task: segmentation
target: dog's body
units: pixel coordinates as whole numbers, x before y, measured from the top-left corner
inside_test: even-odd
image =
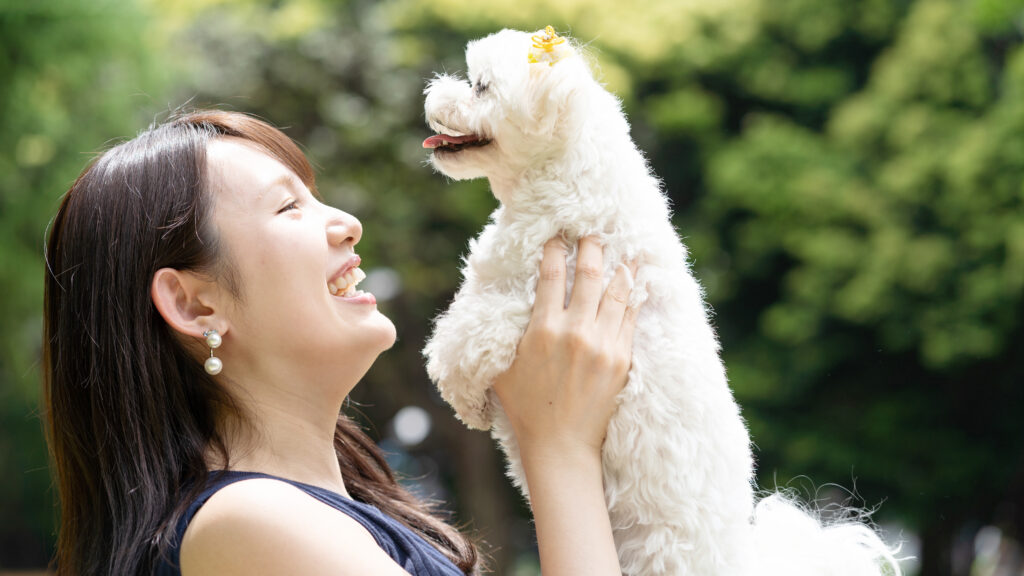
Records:
[[[501,204],[480,236],[471,243],[462,286],[448,311],[439,318],[425,351],[430,375],[462,421],[473,428],[490,429],[509,458],[509,475],[523,491],[527,490],[513,433],[489,385],[510,365],[531,313],[543,243],[561,233],[572,248],[583,235],[597,235],[604,247],[606,282],[621,261],[640,262],[631,304],[640,307],[629,381],[609,426],[603,452],[605,490],[622,570],[631,575],[882,574],[874,556],[891,557],[872,532],[859,525],[824,529],[776,496],[758,506],[758,516],[781,510],[761,525],[773,525],[760,531],[754,517],[753,465],[748,434],[728,385],[699,285],[689,271],[686,251],[671,223],[667,200],[630,136],[619,102],[593,79],[583,59],[551,32],[535,36],[507,30],[470,44],[467,53],[471,84],[443,75],[427,89],[426,118],[439,135],[426,140],[436,167],[454,178],[488,177]],[[780,547],[777,532],[801,524],[789,547]],[[794,554],[816,558],[818,565],[794,558]]]

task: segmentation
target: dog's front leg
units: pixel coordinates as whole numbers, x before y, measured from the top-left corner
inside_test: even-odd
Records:
[[[428,373],[439,389],[444,399],[452,405],[458,417],[469,427],[484,430],[490,429],[497,409],[490,388],[495,378],[506,370],[513,361],[518,343],[529,320],[531,306],[530,302],[504,294],[476,292],[471,282],[467,281],[448,310],[436,322],[434,332],[425,349]]]

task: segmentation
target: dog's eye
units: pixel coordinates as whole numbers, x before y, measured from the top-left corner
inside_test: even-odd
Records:
[[[478,81],[474,86],[474,91],[477,96],[479,96],[486,92],[487,88],[488,88],[488,84]]]

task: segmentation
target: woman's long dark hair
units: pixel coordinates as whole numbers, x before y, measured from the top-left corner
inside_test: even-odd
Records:
[[[229,135],[252,141],[292,170],[315,193],[314,172],[298,147],[278,129],[247,115],[221,111],[201,111],[173,118],[104,153],[87,167],[65,195],[50,229],[46,254],[44,352],[44,400],[48,440],[56,472],[61,510],[56,559],[57,575],[150,574],[167,550],[185,506],[203,489],[208,473],[203,453],[212,448],[227,462],[227,449],[216,424],[224,413],[244,417],[239,405],[204,370],[154,308],[149,289],[155,271],[165,267],[198,272],[220,280],[239,298],[238,284],[227,256],[219,248],[211,217],[213,201],[206,183],[206,148],[211,139]],[[339,414],[334,443],[348,490],[355,498],[373,504],[419,533],[468,573],[473,572],[478,556],[471,541],[440,519],[397,483],[378,448],[353,421]]]

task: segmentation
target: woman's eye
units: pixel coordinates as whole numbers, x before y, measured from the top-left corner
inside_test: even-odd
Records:
[[[279,210],[278,214],[297,208],[297,201],[293,201],[281,209]]]

